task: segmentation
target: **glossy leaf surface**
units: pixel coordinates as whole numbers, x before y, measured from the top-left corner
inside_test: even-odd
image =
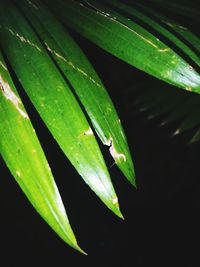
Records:
[[[140,23],[147,27],[151,31],[159,38],[163,37],[174,46],[182,50],[187,57],[193,60],[196,65],[200,66],[200,59],[198,55],[187,44],[175,35],[173,31],[171,32],[169,28],[173,29],[177,33],[187,41],[192,42],[196,45],[199,45],[199,38],[186,28],[176,24],[176,23],[171,21],[171,20],[166,18],[159,13],[156,12],[149,8],[144,5],[133,3],[131,0],[129,5],[124,4],[119,1],[115,0],[103,0],[110,5],[110,7],[118,10],[125,13],[122,13],[127,16],[133,16],[133,19],[137,19],[139,24]],[[158,18],[159,20],[158,22],[153,18]],[[137,10],[139,7],[142,11]]]
[[[109,52],[130,64],[164,81],[185,89],[197,92],[200,92],[200,76],[181,56],[174,52],[171,48],[135,22],[133,18],[126,17],[98,1],[76,1],[72,0],[62,1],[58,0],[59,4],[54,9],[68,26],[71,27],[90,40]],[[49,5],[52,3],[50,0]]]
[[[121,124],[120,120],[109,96],[99,78],[91,65],[83,53],[66,30],[39,1],[33,0],[31,6],[29,1],[20,1],[18,4],[32,24],[49,52],[52,56],[62,72],[65,76],[81,101],[88,114],[95,129],[103,144],[110,146],[110,151],[116,163],[131,183],[135,185],[135,178],[133,165],[125,136]]]
[[[61,198],[54,180],[49,166],[28,116],[12,81],[2,55],[0,51],[0,137],[0,152],[7,165],[15,179],[29,200],[38,212],[65,242],[77,250],[81,251],[77,244],[75,237],[69,223]]]
[[[18,78],[35,107],[43,120],[62,149],[68,158],[88,185],[113,212],[121,217],[117,198],[108,172],[100,150],[93,133],[76,99],[54,63],[51,59],[35,33],[24,17],[20,13],[9,1],[3,1],[2,6],[0,20],[0,30],[1,44]]]

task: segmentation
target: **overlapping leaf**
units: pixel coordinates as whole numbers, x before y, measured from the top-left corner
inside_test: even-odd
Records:
[[[110,146],[110,151],[116,163],[131,183],[135,185],[133,165],[127,143],[121,124],[111,100],[99,78],[83,53],[71,37],[62,26],[40,2],[35,0],[29,1],[25,1],[16,2],[24,12],[34,27],[49,52],[52,56],[62,72],[68,80],[84,106],[99,137],[104,144]]]
[[[183,26],[176,22],[172,19],[168,17],[169,13],[168,12],[168,16],[164,15],[157,11],[151,8],[146,5],[144,5],[130,1],[130,2],[132,6],[141,8],[142,10],[141,16],[143,17],[144,15],[143,13],[147,13],[152,19],[156,19],[158,21],[158,25],[161,24],[165,28],[166,28],[169,33],[170,29],[172,33],[171,36],[172,40],[178,35],[183,40],[182,43],[183,45],[185,41],[185,43],[191,45],[193,48],[193,52],[194,52],[199,55],[200,51],[200,38],[196,35],[189,29],[187,27]],[[175,44],[178,45],[180,41],[176,38]],[[199,65],[199,56],[195,62]],[[190,55],[188,52],[189,57],[191,54],[191,58],[193,58],[193,57],[190,51]],[[186,51],[183,47],[184,52],[187,54],[187,49]]]
[[[43,120],[62,149],[71,162],[85,181],[107,206],[116,214],[122,218],[119,208],[117,197],[110,179],[105,163],[91,128],[86,119],[86,118],[68,85],[51,59],[35,33],[29,24],[19,11],[8,1],[2,1],[0,12],[0,35],[1,45],[18,78],[35,107]]]
[[[185,41],[192,42],[195,46],[199,46],[199,38],[186,28],[176,24],[176,23],[162,15],[143,5],[135,3],[131,0],[129,5],[124,4],[117,0],[104,0],[110,7],[115,9],[120,12],[123,12],[124,16],[129,16],[145,26],[151,31],[152,30],[154,34],[159,38],[164,38],[174,46],[182,50],[185,54],[189,58],[194,61],[196,65],[200,66],[200,59],[198,55],[187,45],[166,27],[167,25],[176,32],[180,34],[181,37],[184,37]],[[143,12],[137,10],[138,7],[142,9]],[[158,22],[153,18],[155,17],[159,19]],[[164,22],[164,25],[161,23]]]
[[[85,181],[106,205],[118,216],[122,217],[119,207],[118,200],[100,150],[89,124],[76,98],[78,97],[85,109],[95,130],[103,143],[110,146],[110,151],[116,163],[131,183],[135,185],[133,165],[125,136],[121,124],[111,100],[99,78],[85,56],[66,30],[54,17],[39,0],[32,0],[14,1],[16,6],[10,1],[2,0],[0,12],[0,44],[17,77],[43,120],[67,157]],[[200,93],[200,77],[197,71],[200,65],[199,54],[200,49],[199,38],[190,31],[149,8],[139,5],[125,4],[121,1],[107,0],[69,0],[45,1],[64,23],[104,49],[133,66],[168,83],[191,91]],[[16,180],[35,208],[64,241],[81,252],[71,228],[61,199],[49,167],[24,107],[12,81],[3,58],[0,53],[0,114],[1,118],[0,129],[1,140],[0,145],[1,153]],[[177,130],[181,132],[198,126],[200,112],[197,97],[192,94],[189,100],[185,94],[181,96],[161,93],[155,89],[140,95],[134,104],[142,105],[141,110],[150,111],[149,118],[166,115],[163,125],[177,119],[183,121]],[[180,10],[181,14],[192,16],[197,20],[199,12],[183,6]],[[200,130],[193,137],[192,142],[200,139]],[[169,10],[174,5],[170,2],[166,6]],[[185,106],[190,112],[186,113]]]
[[[82,251],[78,246],[74,235],[69,223],[62,201],[52,175],[51,171],[31,123],[13,83],[10,76],[2,55],[0,51],[0,137],[0,152],[15,179],[37,211],[57,233],[61,238],[71,246],[80,251]]]
[[[134,18],[125,16],[119,11],[115,11],[107,5],[102,3],[101,1],[94,1],[90,0],[86,1],[78,1],[70,0],[64,1],[58,0],[59,4],[54,9],[64,22],[84,36],[109,52],[130,64],[162,80],[182,88],[193,91],[198,92],[200,91],[200,76],[187,62],[170,47],[166,44],[162,42],[156,37],[134,21]],[[52,5],[53,1],[48,1],[47,5]]]
[[[200,123],[199,100],[199,96],[184,94],[179,94],[170,90],[165,91],[160,88],[156,88],[153,90],[149,90],[145,93],[141,92],[140,96],[135,100],[136,104],[138,102],[140,107],[139,110],[146,112],[148,118],[154,118],[158,116],[164,115],[161,125],[166,125],[173,122],[181,123],[180,124],[175,131],[174,134],[179,134],[193,128],[195,129]],[[130,5],[128,10],[126,5],[118,4],[117,0],[114,4],[132,14],[142,21],[146,23],[162,35],[166,37],[182,50],[195,64],[199,66],[200,38],[192,33],[189,29],[178,24],[159,12],[139,3],[135,3],[135,1],[128,1]],[[191,140],[193,141],[198,141],[198,131]],[[113,3],[115,1],[107,0],[106,1]],[[140,11],[137,10],[138,7]],[[177,38],[180,37],[180,40]]]

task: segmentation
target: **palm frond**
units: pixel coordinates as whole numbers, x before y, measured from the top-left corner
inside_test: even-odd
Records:
[[[0,54],[0,117],[1,115],[0,131],[1,135],[0,150],[2,156],[17,182],[32,204],[39,213],[56,232],[60,237],[77,250],[81,251],[77,244],[75,237],[71,228],[58,190],[53,178],[52,173],[36,135],[27,113],[17,92],[10,76],[5,62],[1,53]]]
[[[133,16],[139,23],[143,23],[144,27],[146,27],[156,35],[164,42],[168,42],[173,48],[178,50],[178,52],[182,52],[189,59],[193,61],[198,67],[200,66],[199,49],[199,45],[200,39],[195,35],[188,29],[178,24],[171,19],[148,7],[141,4],[135,3],[137,2],[130,1],[130,5],[126,5],[117,1],[110,0],[106,0],[110,5],[116,7],[119,11],[126,12],[125,14]],[[191,45],[193,46],[191,49]]]
[[[132,161],[125,136],[118,116],[111,100],[101,81],[89,62],[75,42],[66,30],[62,26],[48,11],[43,5],[37,1],[33,1],[34,5],[37,9],[32,6],[26,1],[20,1],[18,4],[32,24],[49,52],[53,58],[63,74],[69,82],[75,93],[79,98],[92,122],[94,128],[104,145],[110,146],[110,151],[116,163],[131,183],[135,186],[134,174],[134,170]]]
[[[58,0],[59,4],[55,8],[52,1],[48,1],[47,5],[51,5],[52,8],[63,21],[66,24],[102,48],[133,66],[164,81],[187,90],[198,92],[200,91],[200,77],[193,67],[167,44],[163,42],[142,26],[131,16],[129,12],[125,14],[118,7],[117,12],[114,8],[107,4],[108,1],[95,1],[91,0],[87,1],[78,1],[70,0],[64,1]],[[130,11],[132,9],[126,9]]]
[[[162,116],[162,125],[178,121],[178,133],[194,128],[196,132],[190,142],[200,140],[199,119],[199,95],[182,91],[179,95],[172,85],[200,94],[199,55],[200,49],[199,38],[188,29],[180,25],[175,21],[160,13],[159,9],[153,11],[151,3],[155,2],[158,7],[163,1],[150,1],[149,5],[136,1],[126,1],[102,0],[60,0],[56,1],[24,0],[20,1],[2,0],[0,14],[0,112],[1,116],[0,131],[0,152],[3,158],[15,179],[29,200],[37,211],[63,240],[75,249],[83,252],[78,245],[45,155],[20,97],[20,92],[16,85],[20,83],[36,110],[61,149],[83,179],[109,209],[122,218],[117,196],[96,137],[95,132],[104,145],[108,146],[111,154],[116,164],[131,184],[136,186],[134,168],[126,138],[119,118],[113,103],[98,75],[70,33],[69,28],[77,32],[108,52],[136,68],[149,74],[164,82],[163,88],[157,88],[158,83],[149,84],[143,81],[134,89],[138,97],[133,101],[141,113],[145,111],[149,119]],[[199,12],[187,6],[183,5],[179,10],[182,15],[192,17],[197,21]],[[170,1],[164,6],[170,11],[174,8],[174,4]],[[131,88],[125,92],[132,96]]]

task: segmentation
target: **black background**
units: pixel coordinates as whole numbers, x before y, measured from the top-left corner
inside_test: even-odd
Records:
[[[1,266],[42,266],[42,264],[50,266],[94,266],[98,267],[137,266],[180,266],[184,264],[188,266],[199,266],[199,216],[200,206],[199,169],[200,161],[199,157],[200,143],[192,145],[187,145],[189,139],[192,135],[191,130],[177,137],[170,137],[178,124],[174,124],[159,129],[158,125],[162,118],[151,120],[146,119],[148,114],[139,112],[133,104],[135,95],[126,92],[127,88],[134,88],[134,84],[142,80],[152,82],[153,78],[131,67],[103,51],[77,35],[73,34],[87,54],[106,86],[117,109],[126,133],[135,165],[138,189],[133,188],[126,180],[113,163],[107,148],[100,145],[107,163],[120,203],[125,220],[120,220],[105,207],[88,187],[70,164],[56,144],[25,95],[22,95],[30,114],[39,137],[52,169],[72,226],[80,245],[89,255],[85,256],[73,250],[57,236],[32,208],[12,177],[2,160],[0,161],[1,169],[0,202],[0,256]],[[163,84],[158,81],[158,85]]]

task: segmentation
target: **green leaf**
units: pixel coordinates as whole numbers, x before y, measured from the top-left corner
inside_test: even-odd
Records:
[[[82,251],[77,244],[75,237],[69,223],[62,201],[48,164],[29,118],[26,112],[9,74],[7,67],[0,51],[0,135],[0,152],[12,174],[23,191],[29,200],[38,212],[44,219],[64,241],[77,250]]]
[[[200,51],[200,38],[192,32],[186,27],[176,23],[175,21],[149,8],[142,6],[143,10],[146,11],[157,19],[159,19],[160,22],[165,24],[174,34],[175,32],[177,36],[182,38],[183,41],[191,46],[196,55],[199,55]],[[200,59],[195,56],[191,55],[191,57],[197,65],[199,65]],[[190,54],[186,52],[187,51],[183,49],[184,52],[190,56]],[[141,5],[137,5],[140,6],[141,8]]]
[[[79,173],[90,187],[109,208],[117,215],[121,218],[118,201],[108,172],[100,150],[90,126],[87,121],[85,116],[67,83],[63,78],[56,66],[39,40],[37,36],[29,24],[16,8],[8,1],[2,1],[0,12],[0,39],[1,45],[12,66],[18,78],[38,112],[65,154]]]
[[[143,5],[134,3],[131,0],[130,5],[126,5],[116,0],[104,0],[104,2],[108,3],[111,7],[116,9],[122,12],[128,16],[132,16],[140,21],[149,27],[151,27],[155,35],[157,32],[157,37],[159,38],[163,35],[166,39],[179,48],[192,60],[199,66],[200,66],[200,59],[198,55],[187,45],[182,41],[173,33],[161,24],[161,22],[163,22],[178,33],[179,33],[182,38],[183,36],[185,40],[189,39],[190,43],[193,39],[195,45],[199,45],[199,38],[197,37],[193,34],[187,29],[169,20],[168,20],[158,13]],[[160,22],[160,23],[156,22],[153,17],[159,18]],[[141,12],[136,9],[138,7],[143,10]]]
[[[35,0],[29,1],[24,0],[17,3],[24,12],[35,29],[49,52],[67,79],[82,103],[90,118],[94,128],[104,145],[110,146],[110,151],[116,163],[131,183],[135,185],[135,178],[132,160],[130,154],[125,136],[119,119],[111,100],[102,83],[89,62],[83,53],[69,34],[64,28],[40,2]]]
[[[116,56],[130,64],[164,81],[185,89],[197,92],[200,92],[200,76],[183,58],[176,53],[167,45],[163,43],[157,38],[135,22],[133,18],[126,17],[110,8],[96,1],[80,1],[68,0],[64,2],[59,0],[58,5],[54,6],[54,10],[65,23],[77,31],[81,34],[101,47]],[[54,2],[48,0],[48,5],[53,5]]]

